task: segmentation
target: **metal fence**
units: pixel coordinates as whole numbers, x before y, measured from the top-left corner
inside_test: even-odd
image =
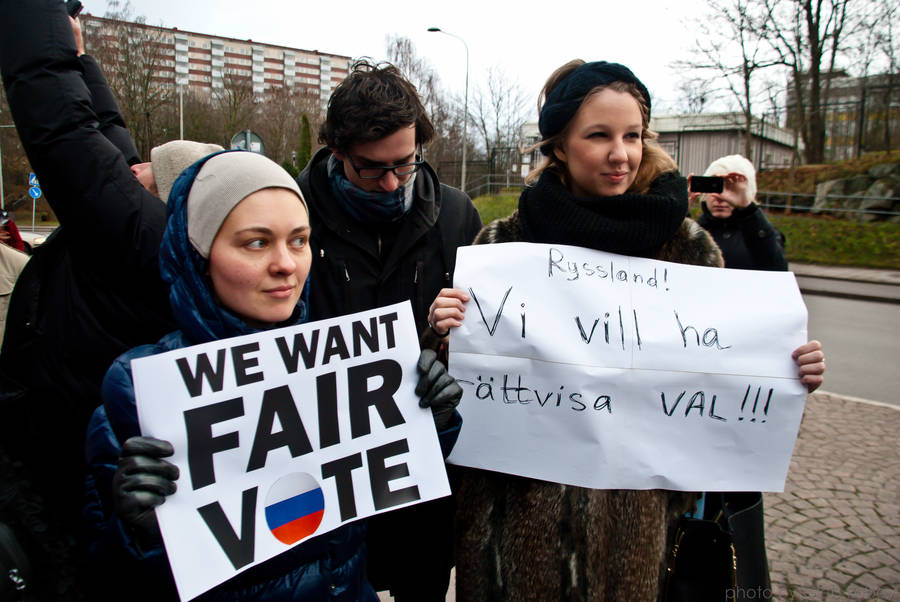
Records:
[[[892,197],[834,195],[827,195],[821,198],[825,200],[825,206],[815,206],[816,194],[787,193],[772,191],[758,191],[756,200],[764,210],[773,210],[783,212],[834,216],[861,221],[887,221],[900,222],[900,198]],[[523,177],[510,173],[503,174],[491,174],[479,176],[467,182],[467,192],[472,199],[484,195],[495,195],[504,192],[518,193],[525,186]],[[877,205],[889,206],[895,208],[890,210],[861,207],[871,201],[878,201]]]
[[[762,208],[794,213],[802,213],[822,215],[828,215],[861,221],[900,221],[900,199],[891,197],[836,195],[826,195],[820,198],[825,201],[816,206],[817,195],[813,194],[789,193],[770,191],[757,191],[757,201]],[[894,209],[867,208],[862,206],[873,200],[877,205],[894,207]]]
[[[484,195],[493,195],[508,190],[518,193],[524,186],[524,178],[520,175],[510,172],[501,174],[489,174],[478,176],[467,181],[466,191],[472,199]]]

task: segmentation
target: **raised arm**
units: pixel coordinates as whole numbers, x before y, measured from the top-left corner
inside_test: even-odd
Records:
[[[165,205],[143,188],[131,173],[127,159],[120,148],[104,135],[103,128],[115,127],[125,131],[117,108],[110,109],[108,88],[91,58],[80,57],[71,21],[59,0],[0,0],[0,71],[15,124],[31,165],[40,180],[48,201],[62,224],[79,231],[78,243],[104,249],[109,260],[122,267],[156,269],[156,258],[165,222]],[[95,100],[102,113],[98,117]]]

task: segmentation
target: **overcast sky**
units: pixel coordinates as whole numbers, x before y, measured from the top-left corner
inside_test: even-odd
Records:
[[[667,66],[673,59],[685,56],[694,39],[692,25],[703,11],[703,0],[635,0],[620,2],[562,0],[538,3],[511,3],[488,0],[427,0],[420,2],[245,0],[130,0],[134,14],[146,17],[149,24],[355,57],[385,58],[385,37],[390,34],[411,38],[420,57],[430,61],[447,91],[462,97],[465,83],[465,50],[461,41],[439,33],[429,33],[425,30],[432,25],[462,37],[468,45],[470,58],[469,95],[483,81],[486,70],[494,65],[503,69],[509,80],[518,82],[529,99],[529,108],[536,106],[537,95],[551,71],[573,58],[621,62],[632,69],[650,90],[655,109],[667,110],[678,104],[678,75]],[[82,0],[87,10],[101,16],[106,12],[106,0]]]

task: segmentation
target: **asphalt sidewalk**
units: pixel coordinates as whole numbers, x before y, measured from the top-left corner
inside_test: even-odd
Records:
[[[805,293],[881,302],[900,303],[900,271],[850,267],[791,263],[788,268],[795,274],[801,291]]]

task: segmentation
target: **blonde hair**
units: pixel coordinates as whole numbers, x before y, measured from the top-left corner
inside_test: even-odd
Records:
[[[651,182],[662,173],[677,170],[677,164],[666,152],[655,143],[658,134],[649,129],[649,106],[636,85],[630,82],[616,81],[606,85],[595,86],[583,99],[579,109],[595,94],[605,89],[630,94],[637,101],[642,117],[642,158],[635,180],[626,192],[646,193]],[[528,174],[525,179],[526,184],[533,184],[545,170],[556,173],[567,188],[569,187],[567,164],[558,158],[553,151],[567,137],[570,130],[571,119],[564,129],[555,135],[540,141],[528,149],[529,152],[539,149],[546,156],[539,166]],[[543,88],[538,101],[538,114],[549,94],[558,84],[576,69],[586,62],[580,59],[574,59],[555,70],[548,79]]]

